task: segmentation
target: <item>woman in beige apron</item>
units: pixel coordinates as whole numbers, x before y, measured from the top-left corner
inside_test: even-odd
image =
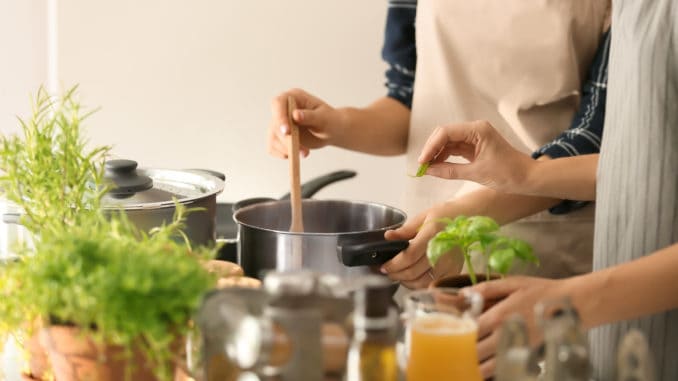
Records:
[[[531,152],[553,139],[569,127],[579,102],[579,94],[585,74],[600,41],[609,5],[608,0],[576,1],[556,1],[420,0],[417,5],[416,33],[417,65],[412,111],[410,115],[406,150],[410,174],[416,172],[416,159],[426,138],[437,125],[472,119],[487,119],[500,129],[511,142],[526,152]],[[593,227],[593,206],[562,216],[553,216],[546,212],[504,227],[532,243],[542,262],[537,274],[552,277],[559,277],[590,271]],[[404,210],[412,216],[443,201],[461,196],[474,190],[478,187],[462,181],[454,183],[431,178],[405,179]],[[425,287],[433,276],[428,267],[420,242],[386,264],[383,270],[410,287]],[[365,148],[365,142],[374,141],[378,134],[366,135],[369,128],[356,128],[349,139],[342,129],[329,123],[324,136],[320,133],[308,139],[306,145],[311,148],[322,146],[322,139],[336,146],[378,154],[390,154],[402,152],[386,150],[388,139],[377,149]],[[275,131],[286,118],[285,95],[294,94],[300,107],[316,104],[318,109],[325,109],[331,120],[333,110],[308,94],[295,90],[280,96],[274,104],[274,119],[270,130]],[[294,117],[299,125],[320,130],[315,124],[319,117],[303,110]],[[401,123],[393,118],[402,114],[384,112],[380,114],[392,130]],[[364,116],[358,117],[355,110],[349,110],[356,126],[376,126]],[[272,153],[283,144],[275,132],[271,132],[269,142]],[[371,107],[377,111],[389,109],[387,101],[378,101]],[[411,236],[390,238],[414,238],[415,231]],[[477,208],[468,212],[480,213]],[[429,238],[420,236],[419,242]],[[445,271],[435,269],[438,275]]]
[[[525,152],[531,152],[553,139],[569,126],[578,103],[578,96],[584,74],[600,40],[609,3],[605,1],[509,1],[419,0],[417,7],[416,36],[418,57],[410,131],[407,153],[411,172],[416,172],[417,158],[425,141],[436,126],[459,121],[482,119],[490,121],[512,144]],[[590,271],[593,229],[593,205],[569,214],[556,216],[545,211],[506,226],[505,230],[530,242],[543,263],[536,273],[550,277],[559,277]],[[406,198],[406,212],[421,211],[447,198],[458,197],[478,188],[477,184],[461,181],[443,182],[433,177],[407,179]]]

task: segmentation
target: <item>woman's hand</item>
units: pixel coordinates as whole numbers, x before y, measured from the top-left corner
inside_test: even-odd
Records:
[[[270,124],[268,136],[268,150],[271,155],[281,158],[287,158],[287,149],[285,136],[291,134],[288,119],[288,97],[293,97],[297,107],[292,116],[294,121],[300,128],[300,152],[306,157],[312,149],[320,148],[331,144],[331,139],[341,127],[341,117],[338,111],[320,99],[300,89],[291,89],[277,96],[272,100],[271,107],[272,118]]]
[[[492,125],[485,121],[476,121],[468,123],[451,125],[436,128],[427,141],[418,159],[419,163],[431,163],[425,174],[448,179],[461,179],[473,181],[491,188],[508,193],[519,193],[523,180],[535,162],[531,157],[513,148],[497,131]],[[451,156],[461,156],[470,162],[466,164],[445,162]]]
[[[542,341],[541,331],[536,328],[534,306],[541,301],[551,300],[568,296],[565,290],[565,280],[553,280],[544,278],[513,276],[504,279],[481,283],[470,288],[482,295],[485,301],[500,301],[481,315],[478,321],[478,355],[481,366],[481,371],[485,380],[494,374],[496,352],[501,326],[504,321],[513,314],[519,314],[525,320],[532,345],[534,346]]]
[[[385,232],[385,238],[389,240],[411,240],[408,248],[382,266],[382,270],[393,280],[399,281],[405,286],[411,289],[424,288],[428,286],[432,280],[451,274],[456,275],[461,271],[463,263],[463,255],[447,255],[440,259],[433,270],[429,264],[426,252],[428,241],[443,228],[444,224],[437,222],[438,218],[456,216],[458,211],[453,201],[435,206],[412,218],[407,220],[404,225],[397,229]]]

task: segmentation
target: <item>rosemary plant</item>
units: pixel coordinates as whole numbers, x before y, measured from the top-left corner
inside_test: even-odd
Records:
[[[85,113],[76,97],[77,87],[73,87],[58,98],[52,97],[41,87],[32,101],[32,115],[28,120],[19,119],[22,129],[20,136],[0,136],[0,187],[5,197],[23,209],[24,217],[21,222],[32,233],[36,236],[58,231],[65,225],[70,226],[77,224],[81,211],[86,209],[93,210],[98,209],[101,197],[106,190],[103,186],[103,162],[110,147],[104,146],[88,150],[82,131],[82,123],[92,112]]]

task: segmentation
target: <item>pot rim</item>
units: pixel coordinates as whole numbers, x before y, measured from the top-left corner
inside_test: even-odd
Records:
[[[175,199],[178,202],[185,205],[222,193],[226,182],[215,176],[195,170],[183,170],[159,168],[145,168],[137,170],[141,173],[161,182],[172,184],[188,184],[200,189],[201,195],[189,196]],[[104,210],[147,210],[167,208],[173,208],[175,204],[174,200],[167,200],[152,202],[142,202],[125,204],[123,198],[119,204],[114,203],[114,198],[105,197],[101,205]]]
[[[401,209],[377,202],[356,200],[334,199],[302,199],[302,205],[314,203],[332,203],[355,204],[388,209],[403,217],[401,222],[376,229],[355,231],[329,232],[306,232],[296,233],[285,230],[269,229],[239,221],[238,216],[252,210],[259,208],[264,208],[271,205],[289,204],[291,200],[276,200],[254,204],[239,209],[233,214],[233,218],[236,224],[257,230],[264,231],[287,236],[339,236],[371,232],[380,232],[395,229],[403,225],[407,218],[407,214]]]

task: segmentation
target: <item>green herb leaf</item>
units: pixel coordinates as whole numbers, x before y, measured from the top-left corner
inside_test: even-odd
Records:
[[[506,248],[490,252],[488,260],[488,266],[495,271],[501,274],[506,274],[511,268],[516,257],[515,249],[510,248]]]
[[[533,250],[531,246],[525,242],[521,240],[516,239],[512,239],[510,245],[515,251],[516,257],[526,262],[538,264],[539,262],[538,258],[533,254]]]
[[[450,239],[444,236],[436,237],[428,241],[427,248],[427,257],[430,264],[434,266],[441,257],[448,252],[454,248],[457,244],[454,239]]]
[[[415,177],[420,177],[424,176],[426,172],[430,165],[430,163],[428,162],[420,165],[416,173]]]
[[[468,233],[478,237],[499,230],[499,226],[492,218],[484,216],[473,216],[468,219],[469,223],[467,229]]]

